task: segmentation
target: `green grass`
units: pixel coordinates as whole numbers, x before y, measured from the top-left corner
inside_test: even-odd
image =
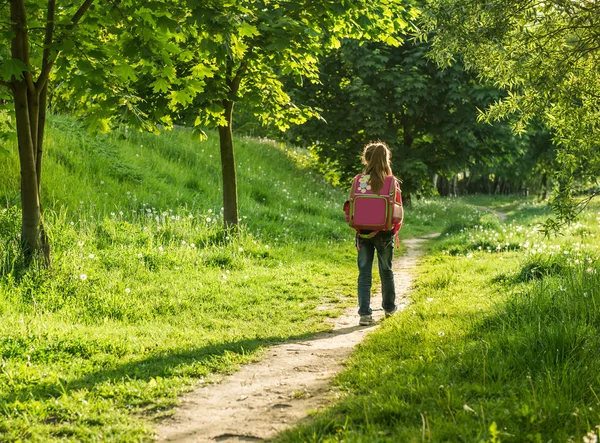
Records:
[[[474,210],[465,215],[462,228],[456,222],[434,243],[419,269],[411,306],[387,321],[360,346],[335,384],[344,396],[338,404],[315,415],[311,423],[285,433],[277,441],[343,442],[504,441],[522,442],[577,441],[591,438],[600,422],[600,276],[599,272],[600,204],[591,204],[580,222],[567,228],[561,237],[546,239],[538,233],[535,226],[549,214],[546,206],[528,203],[511,203],[513,212],[506,225]],[[505,205],[481,200],[477,203],[501,208]]]
[[[196,141],[189,131],[180,130],[159,135],[122,132],[92,138],[71,118],[55,116],[50,120],[43,176],[45,220],[52,242],[53,270],[23,269],[18,247],[20,227],[18,161],[13,145],[9,156],[0,157],[0,311],[0,441],[142,441],[151,439],[156,419],[171,413],[179,394],[259,357],[264,346],[330,329],[324,318],[339,315],[343,308],[355,305],[356,257],[352,231],[345,225],[341,208],[347,192],[334,188],[312,169],[310,157],[271,142],[243,138],[236,140],[241,226],[239,238],[228,238],[222,231],[220,170],[216,134],[210,133],[208,141]],[[448,219],[464,214],[469,205],[424,199],[407,212],[403,237],[443,230]]]

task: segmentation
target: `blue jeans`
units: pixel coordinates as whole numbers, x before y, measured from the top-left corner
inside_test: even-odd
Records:
[[[358,282],[358,291],[359,315],[368,315],[372,313],[370,306],[370,295],[372,283],[372,268],[375,250],[377,252],[379,272],[382,286],[382,306],[385,312],[392,312],[396,309],[395,298],[395,293],[394,276],[392,268],[392,262],[394,250],[394,234],[386,232],[380,232],[372,238],[358,238],[359,251],[358,252],[358,267],[359,271]]]

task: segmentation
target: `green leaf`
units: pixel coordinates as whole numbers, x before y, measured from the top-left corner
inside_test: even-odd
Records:
[[[178,104],[185,106],[189,105],[192,101],[192,97],[191,96],[187,91],[183,90],[179,90],[177,91],[172,91],[171,94],[171,105],[172,107]]]
[[[149,85],[153,87],[153,91],[156,93],[161,92],[167,93],[169,89],[169,83],[165,80],[163,78],[159,78]]]
[[[246,22],[243,22],[241,26],[238,29],[238,34],[242,37],[252,37],[258,35],[259,33],[258,29],[254,26]]]
[[[123,63],[116,66],[115,69],[116,74],[123,80],[127,81],[130,80],[135,81],[137,80],[137,76],[134,70],[130,65],[126,63]]]
[[[175,67],[171,66],[173,65],[168,65],[163,68],[163,76],[167,78],[172,81],[174,81],[176,79],[176,75],[177,73]]]
[[[191,70],[193,76],[199,79],[202,79],[206,77],[213,77],[214,73],[211,67],[208,66],[203,64],[198,64],[194,66],[193,66]]]
[[[102,115],[97,114],[93,114],[87,118],[85,122],[88,126],[88,130],[92,133],[98,132],[105,133],[110,130],[110,118],[103,117]]]
[[[21,61],[16,59],[4,59],[0,65],[0,78],[4,81],[8,82],[13,81],[13,77],[17,80],[21,80],[23,77],[23,72],[29,71],[28,67]]]

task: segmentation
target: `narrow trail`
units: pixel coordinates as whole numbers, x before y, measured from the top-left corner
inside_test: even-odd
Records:
[[[480,209],[490,212],[496,215],[500,220],[500,222],[504,223],[508,217],[506,214],[500,211],[494,209],[490,207],[484,206],[479,206]]]
[[[371,304],[376,324],[369,327],[358,326],[357,307],[349,308],[340,318],[332,319],[333,329],[304,340],[289,342],[269,348],[261,361],[244,366],[237,373],[223,378],[220,383],[206,385],[184,396],[181,404],[173,417],[160,425],[156,435],[158,441],[169,442],[241,442],[262,441],[273,437],[286,428],[295,425],[313,411],[335,400],[335,392],[331,390],[331,379],[343,369],[343,362],[348,359],[356,345],[362,341],[366,334],[377,326],[383,315],[380,292],[372,300]],[[422,244],[427,238],[403,240],[408,249],[407,253],[393,260],[398,308],[403,310],[409,302],[408,294],[413,278],[413,271],[422,253]]]

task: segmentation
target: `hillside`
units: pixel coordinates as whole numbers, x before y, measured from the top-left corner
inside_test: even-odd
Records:
[[[127,131],[91,137],[81,125],[71,118],[55,116],[50,120],[42,179],[44,207],[56,211],[67,210],[69,218],[76,219],[82,215],[106,216],[122,211],[126,220],[135,212],[146,214],[148,209],[158,213],[182,211],[211,218],[211,222],[218,223],[221,205],[221,174],[217,133],[210,133],[207,140],[201,141],[188,130],[167,131],[160,135]],[[319,175],[310,170],[308,157],[302,154],[294,156],[274,142],[242,138],[236,141],[236,158],[239,187],[240,218],[250,231],[256,234],[272,231],[281,231],[272,238],[285,239],[338,239],[347,237],[348,231],[343,227],[340,206],[345,197],[343,192],[332,187]],[[0,158],[0,200],[12,205],[19,202],[18,159],[16,155]]]
[[[179,394],[259,357],[261,349],[273,343],[304,337],[331,328],[324,320],[355,304],[356,258],[352,231],[344,224],[341,206],[347,195],[310,169],[307,156],[286,150],[274,143],[243,138],[236,141],[240,202],[241,230],[239,238],[229,238],[222,231],[219,154],[214,134],[201,143],[189,131],[179,130],[157,135],[122,132],[92,137],[71,118],[54,116],[50,122],[43,177],[45,220],[52,242],[53,270],[23,267],[18,245],[20,228],[18,165],[15,146],[8,146],[11,155],[0,158],[0,343],[3,365],[0,381],[0,432],[4,441],[69,439],[77,441],[137,441],[150,438],[156,419],[171,412]],[[441,201],[420,201],[408,216],[403,236],[436,231],[464,213],[464,203],[449,205]]]
[[[50,123],[43,176],[45,219],[52,240],[53,270],[23,269],[17,244],[20,230],[18,163],[14,146],[7,148],[13,153],[0,159],[0,342],[3,370],[0,374],[0,432],[4,441],[65,439],[84,440],[138,440],[152,432],[148,419],[160,416],[179,394],[212,374],[232,371],[238,364],[252,360],[264,345],[328,329],[322,321],[353,301],[354,261],[351,230],[344,224],[340,207],[346,193],[334,188],[305,165],[305,157],[289,153],[273,142],[236,139],[240,202],[241,238],[229,239],[222,232],[220,169],[217,141],[212,133],[207,141],[197,141],[189,131],[179,130],[159,135],[122,132],[92,137],[73,119],[54,116]],[[324,302],[330,308],[316,310]]]

